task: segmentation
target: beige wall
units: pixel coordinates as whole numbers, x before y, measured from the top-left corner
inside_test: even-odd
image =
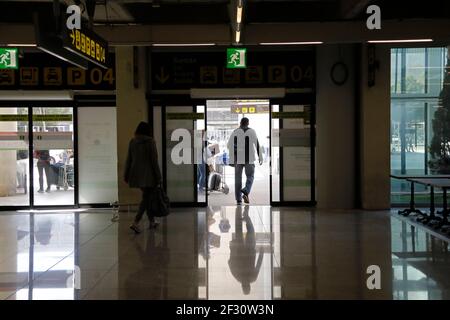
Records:
[[[355,108],[354,61],[355,45],[325,45],[317,47],[317,73],[316,120],[317,139],[316,150],[316,189],[317,207],[322,208],[353,208],[355,203]],[[340,87],[333,83],[330,76],[330,72],[334,63],[341,60],[349,67],[349,77],[346,83]]]
[[[332,64],[339,59],[339,45],[322,45],[317,48],[317,148],[316,166],[317,180],[317,200],[319,208],[337,208],[342,209],[354,207],[356,197],[360,197],[362,208],[370,210],[390,208],[390,148],[390,48],[386,46],[376,46],[376,58],[379,62],[380,66],[376,73],[376,86],[369,88],[367,78],[368,74],[367,53],[367,48],[364,44],[360,53],[353,51],[353,45],[341,45],[341,57],[349,65],[350,76],[348,82],[342,86],[337,86],[332,83],[329,75]],[[355,54],[361,54],[361,72],[359,109],[360,107],[359,133],[355,132],[355,91],[354,82]],[[356,172],[357,168],[355,161],[355,142],[358,137],[360,145],[360,172]],[[355,194],[355,176],[360,174],[360,194]]]
[[[361,131],[360,143],[361,173],[361,193],[362,207],[369,210],[382,209],[386,209],[390,207],[390,181],[389,177],[390,171],[390,49],[386,46],[376,46],[376,58],[379,62],[380,67],[376,74],[376,86],[369,88],[367,84],[368,69],[367,58],[367,47],[365,44],[362,49],[361,70],[362,70],[361,89],[361,117],[360,121]]]
[[[147,121],[147,111],[145,76],[145,48],[139,48],[139,88],[135,89],[133,85],[133,47],[130,46],[126,47],[116,47],[116,89],[117,111],[118,174],[119,203],[137,203],[139,200],[139,192],[135,189],[131,189],[124,183],[123,178],[124,170],[129,142],[132,137],[137,124],[141,121]]]

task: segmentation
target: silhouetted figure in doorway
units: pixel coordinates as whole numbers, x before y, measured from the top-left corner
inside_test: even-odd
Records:
[[[44,193],[44,186],[43,175],[45,171],[45,174],[47,183],[47,187],[46,192],[50,192],[51,188],[52,179],[52,175],[50,165],[51,158],[50,155],[49,150],[37,150],[35,153],[36,158],[38,159],[37,163],[37,167],[39,176],[39,188],[38,192],[40,193]]]
[[[263,164],[263,153],[256,134],[255,130],[249,128],[249,119],[245,117],[240,120],[240,127],[233,131],[228,141],[227,145],[230,155],[230,164],[235,167],[235,198],[238,205],[242,205],[242,198],[247,205],[249,202],[249,198],[254,179],[256,155],[257,152],[260,166]],[[245,169],[246,180],[245,187],[242,189],[242,174]]]

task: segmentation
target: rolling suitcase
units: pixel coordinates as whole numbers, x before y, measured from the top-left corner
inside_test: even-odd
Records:
[[[209,190],[220,190],[221,182],[221,175],[215,172],[214,172],[210,174],[208,182],[208,186]]]

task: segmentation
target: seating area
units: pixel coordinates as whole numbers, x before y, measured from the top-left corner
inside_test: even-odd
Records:
[[[399,210],[398,214],[402,216],[407,217],[443,235],[450,236],[450,223],[448,219],[449,215],[449,211],[447,197],[447,192],[450,188],[450,175],[391,175],[392,178],[405,180],[409,182],[411,187],[409,207],[403,210]],[[415,201],[415,185],[417,184],[425,186],[429,189],[430,195],[429,194],[430,202],[428,208],[418,208]],[[442,190],[442,204],[436,204],[435,197],[436,190]],[[443,210],[438,211],[436,207],[441,207]]]

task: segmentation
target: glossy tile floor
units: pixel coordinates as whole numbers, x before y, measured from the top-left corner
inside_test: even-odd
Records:
[[[273,208],[261,206],[231,207],[202,209],[177,209],[155,230],[148,230],[136,236],[128,228],[132,215],[122,212],[118,222],[111,222],[112,212],[108,210],[69,213],[0,213],[0,299],[450,299],[450,258],[448,244],[401,220],[389,212],[337,211],[305,210],[297,208]],[[375,264],[381,268],[381,290],[367,289],[367,267]]]

